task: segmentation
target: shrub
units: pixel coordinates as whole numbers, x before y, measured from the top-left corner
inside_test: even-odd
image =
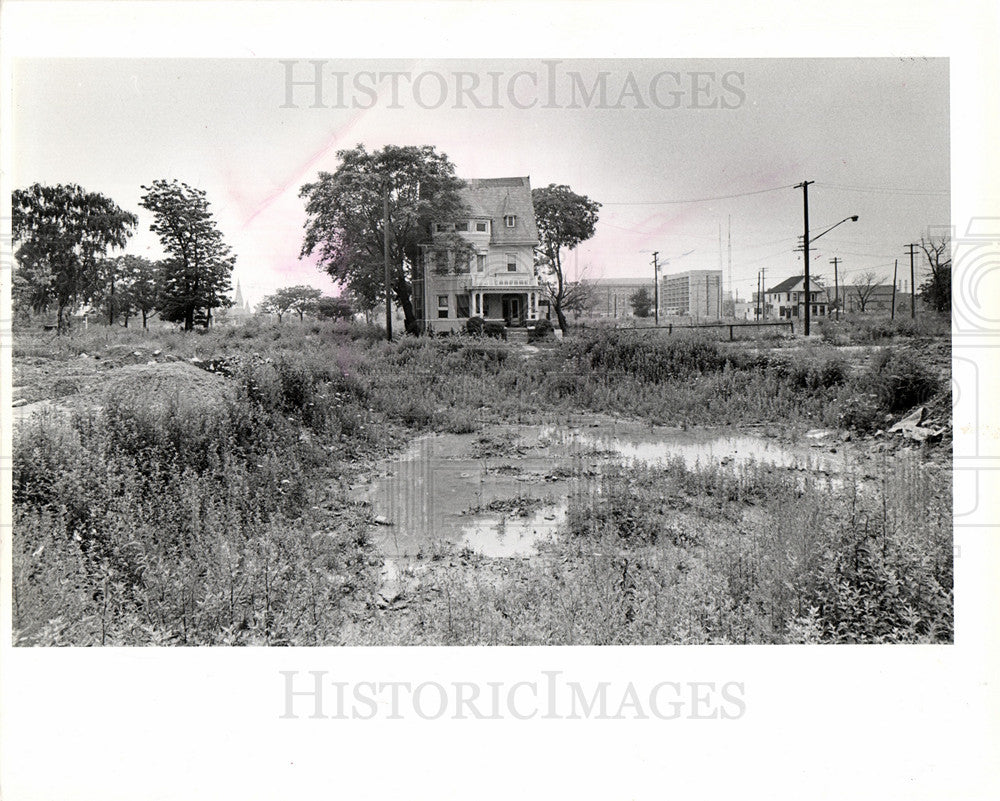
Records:
[[[554,325],[547,319],[538,320],[533,328],[529,329],[529,341],[536,341],[552,337],[554,333]]]
[[[474,336],[482,336],[484,332],[485,322],[481,317],[471,317],[466,320],[465,327],[466,332]]]
[[[868,382],[880,403],[888,412],[895,413],[905,411],[931,398],[938,388],[938,382],[915,356],[907,351],[894,351],[890,349],[882,349],[874,358],[867,372]]]
[[[506,340],[507,336],[506,326],[503,323],[494,321],[484,322],[483,332],[486,336],[498,338]]]

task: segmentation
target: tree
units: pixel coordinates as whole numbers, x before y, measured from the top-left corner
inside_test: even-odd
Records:
[[[14,191],[12,197],[12,237],[20,246],[15,253],[23,279],[15,298],[30,303],[36,311],[55,303],[57,307],[57,330],[61,335],[68,325],[65,313],[68,307],[91,300],[98,288],[98,260],[111,248],[122,248],[138,223],[135,215],[122,210],[110,199],[97,193],[88,193],[76,184],[47,186],[36,183],[27,189]]]
[[[540,241],[536,255],[536,263],[548,276],[546,283],[552,307],[556,313],[560,328],[565,333],[567,329],[565,313],[569,287],[565,278],[561,256],[564,249],[571,250],[594,235],[600,204],[574,192],[567,186],[551,184],[547,187],[533,189],[532,196]]]
[[[919,294],[923,301],[936,311],[943,314],[950,314],[951,306],[951,244],[949,236],[942,236],[938,238],[930,237],[926,239],[921,238],[920,246],[926,257],[930,273],[926,280],[919,286]]]
[[[857,299],[860,312],[864,313],[868,304],[876,290],[881,284],[880,280],[874,272],[867,271],[860,274],[856,279],[852,288]]]
[[[648,317],[653,305],[653,301],[647,288],[641,287],[629,297],[629,302],[633,310],[633,314],[637,317],[644,318]]]
[[[402,310],[407,332],[419,330],[412,301],[412,277],[406,268],[420,263],[420,245],[427,241],[431,221],[453,219],[468,215],[460,194],[463,183],[455,174],[455,168],[446,155],[439,153],[431,146],[388,146],[370,153],[361,144],[352,149],[337,152],[340,164],[334,173],[320,172],[317,181],[303,186],[299,193],[306,201],[307,222],[301,256],[317,256],[320,267],[366,306],[373,307],[385,299],[384,270],[383,201],[388,198],[390,283],[392,295]]]
[[[355,311],[349,299],[343,296],[335,297],[324,296],[317,301],[316,308],[316,314],[320,317],[325,319],[342,320],[349,320],[353,318]]]
[[[147,328],[148,319],[157,313],[163,277],[163,264],[138,256],[128,255],[124,257],[123,273],[125,277],[125,295],[129,310],[141,314],[143,330]]]
[[[157,265],[143,257],[127,254],[101,260],[98,265],[96,286],[92,300],[106,309],[108,325],[112,325],[120,317],[124,318],[123,322],[127,328],[132,313],[143,311],[144,329],[149,314],[154,309],[158,295],[157,286],[158,276]]]
[[[322,295],[321,290],[303,285],[299,285],[280,289],[263,299],[259,307],[264,312],[277,314],[280,323],[284,314],[290,312],[297,313],[302,321],[305,313],[314,311],[317,303]]]
[[[204,191],[176,181],[155,180],[150,186],[141,186],[145,192],[139,204],[154,214],[154,222],[150,227],[159,237],[170,258],[163,262],[160,308],[161,317],[167,321],[183,322],[185,331],[192,330],[196,320],[206,327],[210,325],[212,309],[231,305],[229,294],[231,290],[230,277],[236,260],[216,226]]]

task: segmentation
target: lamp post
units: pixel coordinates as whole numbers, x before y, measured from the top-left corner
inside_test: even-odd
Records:
[[[855,222],[859,219],[858,215],[849,216],[831,226],[814,236],[810,236],[808,230],[808,207],[806,199],[805,215],[804,248],[804,287],[805,299],[804,322],[804,334],[808,336],[810,332],[810,311],[811,307],[809,270],[810,264],[810,245],[822,236],[844,223],[850,221]],[[803,186],[804,195],[807,199],[807,186]]]

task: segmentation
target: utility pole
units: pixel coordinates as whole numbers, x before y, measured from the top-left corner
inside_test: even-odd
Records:
[[[760,319],[761,295],[761,271],[758,269],[757,284],[757,288],[755,308],[755,318],[758,322]]]
[[[803,243],[804,265],[804,290],[805,298],[804,321],[803,331],[807,337],[810,333],[810,257],[809,224],[808,189],[808,185],[815,182],[806,180],[799,184],[795,188],[801,187],[803,191],[803,216],[804,228]]]
[[[835,310],[836,318],[839,322],[839,288],[838,271],[839,257],[835,257],[830,261],[834,264],[835,278]]]
[[[727,228],[728,263],[728,293],[731,299],[733,299],[733,283],[732,260],[731,222],[731,214],[728,215]],[[720,319],[722,315],[721,312],[722,307],[720,301]],[[720,286],[720,297],[722,296]],[[735,305],[734,307],[734,316],[735,314]]]
[[[909,248],[910,264],[910,273],[911,319],[915,317],[915,277],[914,256],[917,245],[912,243],[907,246]]]
[[[653,252],[654,280],[654,322],[658,327],[659,321],[659,292],[658,269],[658,252]]]
[[[761,311],[762,317],[766,322],[766,268],[761,268]]]
[[[894,263],[893,284],[891,307],[891,320],[894,320],[895,306],[895,301],[897,282],[898,259],[896,259]]]
[[[383,234],[384,268],[385,297],[386,307],[386,331],[387,341],[392,342],[392,320],[390,280],[389,225],[388,180],[383,185]]]

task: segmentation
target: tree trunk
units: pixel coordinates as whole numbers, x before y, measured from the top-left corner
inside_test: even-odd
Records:
[[[194,326],[194,309],[190,306],[185,313],[184,330],[187,331],[192,331]]]
[[[142,312],[142,322],[143,330],[147,330],[147,313],[144,309]]]
[[[404,328],[407,333],[416,334],[419,332],[419,326],[416,318],[412,301],[412,294],[410,286],[403,276],[397,276],[396,284],[394,290],[396,300],[402,309],[404,317]]]
[[[558,322],[561,330],[564,335],[566,334],[568,327],[566,318],[560,303],[554,301],[553,305],[556,312]]]
[[[61,335],[67,332],[68,329],[68,325],[65,319],[65,303],[60,302],[58,306],[57,315],[57,334]]]

